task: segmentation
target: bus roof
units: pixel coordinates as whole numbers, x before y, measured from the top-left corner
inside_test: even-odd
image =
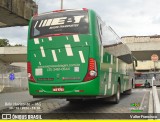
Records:
[[[62,12],[75,11],[80,11],[81,10],[88,11],[90,9],[84,8],[80,9],[65,9],[59,10],[55,10],[48,12],[46,12],[34,15],[33,17],[40,16],[48,14],[55,12]]]

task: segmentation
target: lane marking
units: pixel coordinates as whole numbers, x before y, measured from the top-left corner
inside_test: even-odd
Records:
[[[146,95],[146,91],[142,99],[141,104],[139,108],[140,109],[141,109],[144,102],[145,97]]]
[[[67,56],[73,56],[73,54],[72,49],[70,44],[66,44],[68,45],[65,45],[65,49],[66,49]]]
[[[86,43],[85,41],[86,45],[88,45],[87,41]]]
[[[55,50],[52,50],[53,61],[54,60],[56,63],[58,61],[57,58]]]
[[[66,36],[67,41],[68,40],[68,36]]]
[[[34,42],[35,44],[39,44],[39,39],[38,38],[34,38]]]
[[[82,51],[79,51],[80,58],[82,63],[86,63],[85,62],[84,56]]]
[[[41,50],[42,57],[46,57],[45,54],[43,46],[40,46],[40,50]]]
[[[143,91],[148,91],[145,89],[143,89]]]
[[[73,35],[74,41],[76,42],[80,42],[79,36],[77,35]]]
[[[62,52],[60,51],[62,50],[58,49],[59,52]]]

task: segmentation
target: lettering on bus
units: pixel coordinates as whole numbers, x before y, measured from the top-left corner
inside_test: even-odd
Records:
[[[73,18],[69,17],[63,17],[51,19],[47,19],[44,21],[45,20],[41,20],[40,24],[39,22],[39,27],[53,26],[58,25],[63,25],[69,23],[73,23],[77,24],[80,23],[81,19],[85,16],[73,16]],[[37,21],[34,26],[35,28],[36,26],[39,21]]]
[[[48,73],[49,72],[54,71],[66,71],[69,70],[67,71],[72,70],[70,69],[74,67],[74,71],[76,72],[80,72],[79,71],[80,64],[61,64],[59,65],[50,65],[42,66],[38,66],[38,68],[47,68]]]

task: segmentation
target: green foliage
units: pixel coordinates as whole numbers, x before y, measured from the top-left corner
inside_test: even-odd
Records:
[[[19,44],[15,44],[17,45],[13,45],[17,47],[23,46],[25,45]]]
[[[9,44],[9,40],[7,39],[0,39],[0,47],[12,46]]]
[[[7,39],[0,39],[0,47],[8,47],[17,46],[15,47],[25,46],[21,44],[10,45],[9,43],[9,40]]]

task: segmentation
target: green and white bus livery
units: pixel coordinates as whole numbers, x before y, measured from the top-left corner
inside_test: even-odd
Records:
[[[122,43],[120,39],[112,29],[104,24],[101,20],[99,16],[92,10],[87,9],[83,9],[73,10],[62,10],[50,12],[35,16],[31,20],[29,26],[28,40],[27,59],[27,66],[29,86],[29,91],[32,96],[36,98],[42,97],[54,97],[65,98],[71,101],[75,99],[87,99],[104,98],[112,96],[114,98],[114,102],[118,103],[120,98],[120,93],[126,92],[131,92],[132,87],[133,83],[133,69],[134,65],[132,55],[127,46]]]

